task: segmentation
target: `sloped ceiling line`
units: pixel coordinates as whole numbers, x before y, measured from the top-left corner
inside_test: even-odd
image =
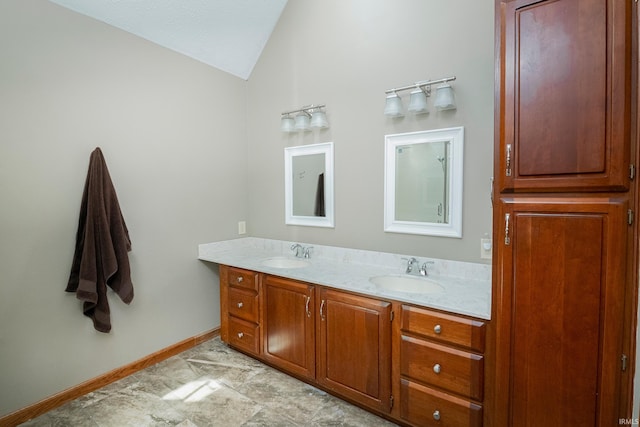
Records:
[[[288,0],[49,0],[53,3],[98,20],[175,51],[246,80],[248,79],[266,44]]]

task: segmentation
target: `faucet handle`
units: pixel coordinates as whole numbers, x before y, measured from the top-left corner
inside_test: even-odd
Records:
[[[305,247],[303,253],[303,257],[309,259],[311,255],[311,251],[313,248],[313,246],[307,246],[309,247]]]
[[[421,266],[419,271],[422,276],[427,276],[428,270],[429,267],[434,265],[434,261],[425,261]]]
[[[418,260],[414,257],[410,257],[412,258],[402,258],[402,259],[407,261],[407,265],[405,273],[408,274],[412,272],[414,264],[418,264]]]
[[[298,243],[295,243],[290,246],[291,251],[295,252],[295,256],[298,257],[300,256],[300,250],[304,248],[303,247],[302,245]]]

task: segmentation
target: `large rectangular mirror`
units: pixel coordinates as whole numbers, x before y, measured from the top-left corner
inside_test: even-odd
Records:
[[[334,227],[333,166],[333,142],[291,147],[285,148],[285,224],[324,227]]]
[[[389,135],[385,136],[385,231],[390,232],[453,237],[462,238],[462,194],[463,172],[463,149],[464,131],[463,127]]]

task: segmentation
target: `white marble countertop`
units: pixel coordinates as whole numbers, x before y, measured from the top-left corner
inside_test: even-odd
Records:
[[[261,263],[266,259],[276,257],[294,258],[289,249],[291,242],[254,238],[245,238],[199,245],[198,259],[202,260],[270,274],[343,290],[351,291],[381,299],[390,299],[488,320],[490,319],[491,287],[491,274],[489,265],[421,258],[419,262],[432,261],[432,266],[429,270],[429,278],[444,287],[443,291],[434,293],[410,293],[378,289],[369,279],[376,276],[393,275],[402,275],[406,266],[404,258],[412,256],[303,244],[303,246],[313,246],[311,258],[307,259],[310,265],[299,268],[279,268],[267,267]]]

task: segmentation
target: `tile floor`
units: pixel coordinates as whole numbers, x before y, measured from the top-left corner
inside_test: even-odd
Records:
[[[180,354],[77,399],[25,423],[21,426],[108,427],[139,426],[173,426],[186,427],[225,426],[335,426],[374,427],[395,425],[278,371],[227,347],[218,337]]]

